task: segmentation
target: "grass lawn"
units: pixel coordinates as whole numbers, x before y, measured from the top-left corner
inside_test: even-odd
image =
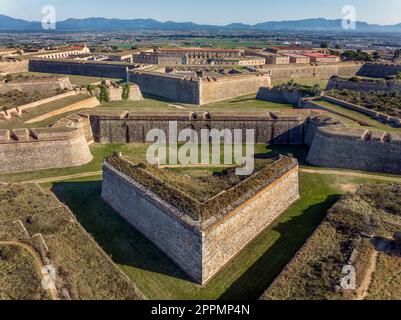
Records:
[[[147,95],[144,95],[145,99],[141,101],[127,101],[104,104],[94,109],[97,110],[144,110],[148,111],[157,110],[166,110],[177,111],[181,110],[194,111],[227,111],[231,110],[235,111],[268,110],[293,109],[296,106],[289,104],[285,104],[256,100],[255,95],[249,95],[235,98],[219,102],[199,106],[179,103],[161,98]]]
[[[89,178],[42,185],[45,189],[50,189],[72,210],[86,230],[93,235],[95,239],[148,298],[153,299],[254,299],[258,298],[295,254],[325,217],[327,209],[332,206],[345,191],[341,186],[375,181],[347,177],[329,176],[300,173],[300,186],[302,199],[292,206],[275,222],[261,234],[205,287],[200,287],[189,280],[182,271],[137,231],[131,227],[121,218],[100,198],[101,188],[100,178]]]
[[[266,101],[256,100],[255,95],[249,95],[241,97],[226,100],[221,102],[217,102],[205,105],[200,108],[212,111],[223,110],[221,111],[234,110],[273,110],[288,109],[292,109],[296,107],[290,104],[276,103]]]

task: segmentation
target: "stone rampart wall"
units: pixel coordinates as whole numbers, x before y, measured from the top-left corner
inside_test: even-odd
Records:
[[[392,64],[374,63],[367,63],[359,70],[358,75],[363,76],[365,76],[377,78],[385,78],[389,76],[393,76],[398,73],[396,72],[401,72],[401,65]]]
[[[257,93],[261,87],[272,87],[269,75],[255,74],[249,75],[235,75],[226,77],[218,78],[209,77],[203,78],[200,84],[200,103],[201,105],[229,99],[235,97],[248,95]]]
[[[362,63],[354,62],[343,62],[339,63],[318,65],[320,64],[308,64],[302,65],[294,64],[265,66],[262,70],[270,75],[273,84],[279,84],[290,81],[291,79],[310,78],[314,78],[317,80],[328,80],[335,75],[343,77],[351,77],[356,75],[360,70],[363,65]]]
[[[102,198],[125,219],[168,256],[184,271],[194,280],[199,283],[202,283],[202,238],[201,233],[197,231],[192,227],[177,218],[174,209],[154,194],[148,191],[132,179],[105,163],[103,169]]]
[[[181,213],[131,178],[116,169],[106,162],[103,168],[103,175],[102,198],[106,201],[123,217],[165,253],[194,280],[204,285],[252,240],[270,224],[294,202],[299,199],[298,176],[298,167],[292,167],[245,203],[232,211],[222,218],[205,228],[197,223],[193,224],[185,222]]]
[[[9,74],[19,73],[28,72],[28,64],[29,64],[28,60],[24,60],[22,61],[12,61],[0,62],[0,74],[6,75]]]
[[[299,93],[300,92],[295,90],[291,92],[290,92],[286,90],[271,88],[261,87],[257,95],[257,99],[259,100],[272,102],[277,103],[284,103],[298,105],[299,101],[302,97],[303,96]]]
[[[11,132],[8,130],[0,130],[0,173],[13,173],[49,169],[80,166],[92,161],[92,156],[84,135],[78,129],[68,128],[41,128],[39,129],[16,129]]]
[[[99,77],[109,78],[126,79],[126,68],[136,68],[135,64],[120,62],[122,63],[81,61],[64,61],[40,59],[34,59],[29,61],[29,71],[60,74],[77,75]]]
[[[91,119],[92,129],[96,142],[103,143],[144,143],[148,132],[153,129],[160,129],[167,133],[169,132],[169,122],[177,120],[178,129],[178,133],[182,130],[188,128],[194,129],[200,138],[202,129],[217,129],[220,131],[226,129],[232,130],[237,129],[243,129],[243,134],[242,141],[245,141],[245,129],[255,129],[255,143],[266,143],[300,145],[304,144],[305,129],[305,123],[309,115],[305,114],[294,116],[277,116],[274,113],[272,118],[269,113],[264,113],[260,118],[254,116],[250,117],[235,115],[220,119],[211,115],[211,119],[206,120],[198,117],[198,119],[191,119],[189,113],[185,120],[182,116],[169,119],[158,119],[150,116],[142,117],[136,117],[127,113],[115,117],[91,115]]]
[[[223,267],[230,261],[251,241],[256,237],[300,197],[299,192],[298,167],[292,169],[261,191],[255,196],[229,214],[224,220],[217,223],[204,231],[202,251],[203,259],[203,279],[207,282]]]
[[[390,134],[382,132],[370,132],[362,130],[336,131],[329,128],[319,128],[316,132],[307,160],[311,164],[316,166],[338,168],[396,174],[401,174],[401,135],[397,133]]]
[[[386,81],[380,82],[366,81],[360,80],[359,82],[346,80],[344,79],[334,78],[329,81],[326,90],[333,90],[331,89],[342,90],[347,89],[347,90],[368,92],[371,91],[383,91],[388,92],[397,91],[401,92],[401,83],[397,83],[393,81],[391,82],[384,82]]]
[[[84,115],[77,114],[73,114],[65,117],[56,122],[52,127],[55,128],[76,128],[80,130],[81,132],[85,137],[88,144],[90,144],[94,143],[94,140],[91,126],[90,121],[88,116]]]
[[[200,104],[200,84],[198,78],[183,77],[151,72],[130,72],[130,80],[138,85],[142,93],[162,97],[174,101],[192,104]]]

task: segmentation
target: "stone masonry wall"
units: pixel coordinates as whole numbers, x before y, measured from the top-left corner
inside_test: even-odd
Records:
[[[55,129],[51,128],[29,129],[17,129],[10,133],[9,130],[0,130],[0,173],[13,173],[58,168],[80,166],[86,164],[93,159],[84,135],[78,129],[66,128]]]
[[[201,105],[215,102],[246,95],[255,94],[259,91],[260,87],[271,87],[270,77],[268,75],[256,74],[244,75],[235,75],[227,77],[215,78],[212,77],[202,78],[200,92],[200,99],[199,104]]]
[[[287,82],[292,79],[309,78],[315,78],[318,80],[328,80],[335,75],[343,77],[350,77],[354,76],[359,72],[363,65],[362,63],[356,62],[343,62],[339,63],[318,65],[312,64],[299,65],[295,64],[285,65],[278,65],[266,66],[262,69],[257,71],[262,71],[270,74],[271,78],[273,84],[280,84],[284,82]]]
[[[5,75],[10,74],[27,72],[28,70],[28,60],[25,60],[21,61],[12,61],[0,62],[0,74],[4,74]]]
[[[394,76],[397,72],[401,72],[401,65],[390,64],[376,63],[367,63],[359,70],[358,75],[363,76],[365,76],[377,78],[384,78],[390,76]]]
[[[191,77],[183,77],[151,72],[130,72],[130,80],[138,85],[142,93],[148,94],[165,98],[182,103],[199,104],[200,98],[200,91],[199,80],[196,78],[192,79]]]
[[[32,59],[29,63],[29,71],[60,74],[77,75],[99,77],[109,78],[126,79],[126,68],[136,68],[135,64],[120,62],[122,63],[106,62],[80,61],[74,61],[72,60],[68,61],[47,59]]]
[[[174,208],[172,208],[157,196],[146,191],[143,187],[127,176],[117,171],[105,162],[103,169],[102,198],[125,219],[168,256],[189,276],[198,283],[202,283],[202,238],[201,234],[191,227],[178,219],[175,215]]]
[[[292,169],[267,187],[254,197],[232,212],[222,221],[217,223],[204,231],[203,238],[202,254],[203,258],[203,277],[204,283],[208,281],[223,267],[237,255],[240,251],[263,231],[268,226],[296,201],[300,198],[299,192],[298,167]]]
[[[346,79],[336,78],[331,78],[326,89],[326,90],[330,90],[334,89],[341,90],[347,89],[348,90],[368,92],[371,91],[384,91],[388,92],[397,91],[401,92],[401,83],[391,82],[384,82],[380,83],[360,80],[359,82],[354,81],[350,81]]]
[[[269,143],[280,144],[303,145],[306,128],[305,123],[309,115],[305,114],[296,116],[280,116],[273,113],[273,119],[268,113],[262,114],[260,118],[252,117],[248,118],[238,115],[226,116],[226,119],[214,119],[213,113],[210,120],[206,120],[199,118],[195,120],[190,118],[189,113],[186,119],[181,117],[166,119],[158,119],[148,115],[147,117],[137,119],[132,117],[127,113],[116,117],[91,115],[91,123],[95,141],[103,144],[108,143],[142,143],[146,142],[146,136],[149,131],[156,128],[169,132],[169,121],[177,121],[178,127],[178,132],[183,129],[190,128],[196,130],[200,138],[201,129],[217,129],[220,131],[226,129],[232,130],[237,129],[244,129],[243,134],[242,141],[245,141],[245,129],[255,129],[255,143]]]
[[[118,101],[122,101],[123,86],[119,86],[118,87],[110,86],[109,88],[109,93],[110,101],[113,102]],[[133,101],[138,101],[143,100],[143,97],[138,85],[130,85],[128,100]]]
[[[292,167],[284,174],[242,205],[231,212],[226,216],[213,224],[207,223],[207,229],[197,224],[188,224],[181,219],[179,212],[129,177],[119,172],[109,164],[105,163],[103,169],[103,175],[102,198],[107,202],[125,219],[165,253],[194,280],[204,285],[233,258],[251,241],[281,214],[294,202],[299,199],[298,178],[298,167]]]
[[[388,134],[383,132],[372,132],[361,130],[349,130],[348,132],[343,130],[333,130],[329,128],[319,128],[316,132],[307,160],[311,164],[316,166],[368,171],[389,173],[394,174],[401,174],[401,135],[397,133]]]
[[[290,91],[274,88],[261,87],[257,95],[257,99],[259,100],[272,102],[277,103],[282,103],[298,105],[299,99],[303,98],[299,91],[293,90],[295,91],[289,92]]]
[[[166,98],[170,100],[185,103],[201,105],[229,99],[235,97],[251,94],[256,94],[261,86],[271,87],[270,77],[265,74],[255,74],[209,77],[200,78],[188,76],[180,76],[169,74],[165,74],[150,72],[130,72],[130,80],[139,85],[141,92]]]
[[[51,126],[53,128],[76,128],[80,130],[81,132],[85,137],[88,144],[90,144],[94,143],[94,139],[90,122],[89,117],[85,115],[76,114],[72,114],[65,117],[61,119]]]

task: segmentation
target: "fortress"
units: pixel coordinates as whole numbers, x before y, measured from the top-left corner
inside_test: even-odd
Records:
[[[177,102],[200,105],[232,98],[238,96],[257,93],[260,87],[269,87],[273,84],[286,82],[292,79],[306,78],[320,80],[328,80],[335,75],[342,77],[352,77],[359,73],[368,74],[375,69],[358,62],[347,62],[327,64],[272,65],[260,67],[248,68],[253,72],[230,75],[216,75],[201,77],[189,75],[169,74],[143,71],[144,67],[138,64],[122,62],[92,61],[57,60],[36,58],[29,61],[29,71],[104,77],[110,78],[127,79],[127,68],[129,72],[129,79],[139,85],[140,89],[143,93],[162,97]]]
[[[197,282],[204,285],[231,260],[252,240],[270,224],[294,202],[299,199],[298,176],[298,166],[295,160],[283,157],[235,186],[203,202],[199,202],[181,191],[165,183],[163,184],[145,170],[138,167],[123,157],[113,156],[104,161],[103,173],[102,198],[114,208],[117,212],[165,253],[190,277]]]
[[[156,128],[168,131],[170,121],[177,121],[178,131],[188,128],[196,130],[200,136],[200,129],[230,129],[255,129],[255,142],[262,144],[291,145],[306,145],[310,147],[308,162],[316,166],[401,174],[401,134],[396,132],[373,131],[348,127],[328,114],[318,110],[288,110],[282,111],[238,112],[234,113],[216,112],[191,112],[179,111],[160,114],[160,113],[141,111],[130,112],[126,111],[108,111],[100,112],[86,111],[63,118],[49,128],[27,130],[19,129],[12,131],[2,129],[0,144],[1,151],[0,172],[18,172],[81,165],[91,161],[91,156],[88,144],[95,142],[104,144],[111,143],[146,143],[146,135],[149,130]]]
[[[347,89],[347,90],[368,92],[371,91],[379,91],[392,92],[397,91],[401,93],[401,81],[397,80],[387,80],[382,79],[378,80],[377,79],[373,80],[359,79],[358,80],[334,77],[330,79],[326,90],[331,90],[335,89],[338,90],[342,90]]]
[[[177,102],[200,105],[229,99],[235,97],[251,94],[255,94],[261,86],[271,87],[270,77],[265,74],[255,73],[230,75],[226,76],[220,75],[203,77],[187,76],[149,72],[144,72],[130,71],[130,80],[138,85],[143,93],[164,97]]]
[[[80,166],[85,164],[92,160],[92,156],[85,137],[78,128],[40,128],[28,130],[29,129],[0,130],[0,173],[12,173],[57,168]]]
[[[102,143],[142,143],[146,142],[146,136],[147,132],[154,128],[158,128],[168,133],[169,121],[177,121],[178,127],[178,131],[188,128],[195,129],[200,136],[200,129],[215,129],[222,130],[227,129],[231,130],[238,129],[255,129],[255,143],[269,143],[299,145],[303,145],[310,116],[316,116],[320,113],[300,110],[296,112],[230,112],[208,112],[200,113],[180,111],[161,114],[150,112],[143,112],[137,111],[133,112],[121,111],[98,113],[87,112],[90,119],[95,142]]]

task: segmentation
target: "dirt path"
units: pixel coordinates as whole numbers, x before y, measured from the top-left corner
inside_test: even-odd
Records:
[[[373,277],[374,272],[376,271],[376,267],[379,253],[378,251],[374,250],[369,262],[369,266],[367,270],[366,274],[360,286],[357,291],[357,295],[356,300],[364,300],[367,298]]]
[[[363,173],[349,171],[333,170],[322,169],[312,168],[303,168],[301,167],[299,171],[305,173],[311,173],[327,175],[331,175],[344,176],[364,178],[371,179],[401,183],[401,177],[394,177],[381,175],[377,174]],[[102,175],[102,171],[97,171],[95,172],[88,172],[82,173],[63,176],[59,176],[46,178],[23,181],[22,183],[47,183],[52,182],[63,181],[78,178],[99,176]],[[167,167],[171,168],[178,167],[183,167],[182,165],[176,166],[160,166],[163,167]],[[219,165],[211,165],[211,167],[219,167]],[[189,165],[188,168],[193,167],[193,165]]]
[[[385,181],[400,182],[401,182],[401,177],[395,177],[387,176],[376,174],[363,173],[347,171],[335,170],[315,169],[304,168],[300,168],[300,172],[307,173],[312,173],[328,175],[346,176],[373,179]]]
[[[0,245],[11,246],[15,246],[23,249],[29,252],[33,259],[36,271],[39,277],[39,279],[42,279],[43,275],[42,273],[42,269],[44,266],[42,262],[41,258],[37,251],[32,247],[24,243],[15,241],[0,241]],[[49,289],[48,291],[53,301],[54,300],[59,300],[58,294],[56,289]]]

